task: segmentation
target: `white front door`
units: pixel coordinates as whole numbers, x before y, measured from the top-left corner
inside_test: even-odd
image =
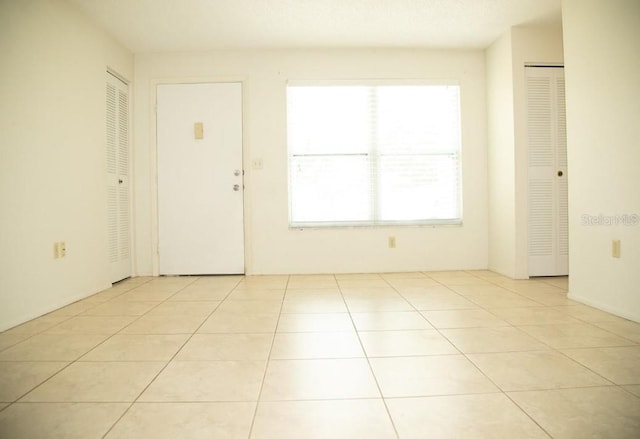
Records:
[[[108,72],[106,78],[106,126],[107,212],[109,269],[110,281],[113,283],[131,276],[130,204],[129,173],[129,112],[128,85]]]
[[[526,67],[527,99],[528,169],[529,272],[529,276],[555,276],[568,274],[568,187],[565,100],[565,90],[563,68],[557,67]]]
[[[243,178],[242,157],[242,83],[199,83],[187,84],[159,85],[157,89],[157,135],[159,242],[159,273],[165,275],[196,274],[244,274]]]

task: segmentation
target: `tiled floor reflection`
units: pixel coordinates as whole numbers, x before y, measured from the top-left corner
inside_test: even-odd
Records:
[[[569,300],[566,296],[567,278],[512,280],[487,271],[368,274],[133,278],[88,298],[0,334],[0,437],[5,438],[356,438],[527,438],[640,437],[640,325]]]

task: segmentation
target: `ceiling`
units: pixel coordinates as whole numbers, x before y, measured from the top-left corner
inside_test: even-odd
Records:
[[[349,48],[366,47],[389,48],[405,47],[452,48],[485,48],[510,27],[516,25],[561,25],[560,0],[68,0],[98,22],[134,53],[177,51],[195,51],[232,48]]]

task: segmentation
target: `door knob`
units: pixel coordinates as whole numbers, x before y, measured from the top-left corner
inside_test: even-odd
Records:
[[[234,184],[233,186],[233,190],[235,191],[239,191],[240,189],[240,185],[238,184]]]
[[[120,178],[118,181],[119,184],[122,184],[123,182],[122,178],[121,180]]]
[[[558,176],[561,177],[563,176],[563,173],[560,169],[557,173]]]

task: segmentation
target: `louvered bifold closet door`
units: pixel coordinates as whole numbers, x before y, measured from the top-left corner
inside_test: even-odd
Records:
[[[564,82],[563,69],[558,67],[526,67],[527,115],[528,177],[528,206],[529,276],[545,276],[566,275],[568,271],[568,217],[566,131]]]
[[[108,249],[110,276],[112,283],[131,276],[130,237],[129,155],[129,101],[127,84],[108,72],[106,78],[106,152]]]

